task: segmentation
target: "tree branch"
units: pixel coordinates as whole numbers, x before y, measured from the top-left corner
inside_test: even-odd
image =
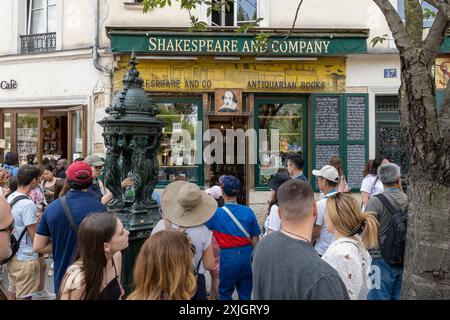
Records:
[[[426,38],[423,42],[422,46],[424,51],[424,61],[428,64],[434,63],[434,59],[435,60],[438,53],[443,40],[446,36],[447,31],[450,26],[450,22],[448,18],[440,11],[438,11],[437,15],[429,32]]]
[[[304,0],[300,0],[300,1],[297,7],[296,12],[292,26],[289,31],[289,32],[279,43],[283,42],[285,40],[292,35],[293,32],[295,27],[296,22],[298,17],[299,11]]]
[[[405,28],[412,42],[417,46],[421,44],[423,39],[423,17],[422,8],[421,4],[419,0],[408,0],[404,2],[405,10]]]
[[[397,47],[401,54],[407,50],[413,48],[413,44],[407,33],[404,25],[399,15],[396,10],[392,5],[389,0],[373,0],[375,4],[379,7],[385,17],[394,38]]]

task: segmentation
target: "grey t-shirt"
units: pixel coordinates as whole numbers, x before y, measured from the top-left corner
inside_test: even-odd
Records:
[[[384,243],[390,220],[392,215],[389,211],[376,196],[370,198],[369,202],[365,211],[374,213],[377,218],[379,222],[378,233],[379,244],[381,245]],[[399,207],[404,210],[407,206],[407,195],[403,192],[398,189],[388,189],[382,194],[386,195],[388,199],[395,208]],[[375,249],[369,250],[369,252],[373,258],[382,258],[381,252],[378,247]]]
[[[348,300],[349,296],[347,290],[338,273],[327,263],[321,259],[311,244],[304,241],[291,238],[281,232],[275,232],[263,238],[258,244],[255,249],[252,262],[253,280],[253,299],[260,300]]]

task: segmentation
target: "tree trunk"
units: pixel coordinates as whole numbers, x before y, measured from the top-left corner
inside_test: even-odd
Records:
[[[450,299],[450,179],[449,175],[450,153],[450,143],[439,134],[438,119],[435,104],[434,80],[431,74],[431,69],[412,51],[401,56],[402,74],[402,85],[400,89],[400,109],[402,125],[406,130],[407,149],[410,157],[411,164],[408,176],[408,228],[402,289],[402,299]]]
[[[408,228],[401,299],[449,299],[450,293],[450,188],[434,182],[430,177],[413,174],[415,169],[411,168],[409,177],[408,196]]]

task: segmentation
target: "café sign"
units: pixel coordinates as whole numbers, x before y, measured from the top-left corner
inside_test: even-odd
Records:
[[[8,81],[1,81],[0,83],[0,87],[2,90],[15,89],[17,88],[17,81],[16,81],[12,79]]]
[[[286,56],[306,56],[310,55],[319,56],[334,54],[367,53],[366,41],[366,37],[341,37],[337,38],[329,37],[316,38],[292,36],[287,38],[280,36],[274,36],[270,37],[267,43],[257,41],[254,36],[238,34],[161,34],[139,33],[129,34],[111,31],[111,43],[113,52],[130,52],[134,50],[139,53],[162,54],[203,55],[251,55]]]

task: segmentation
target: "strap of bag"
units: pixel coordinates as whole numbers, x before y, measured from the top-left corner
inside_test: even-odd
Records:
[[[374,188],[375,188],[377,183],[379,179],[379,177],[377,176],[372,186],[370,194],[373,194]]]
[[[78,228],[74,221],[69,207],[67,201],[66,196],[64,196],[60,198],[60,201],[64,210],[65,215],[69,222],[69,223],[73,229],[76,233],[78,232]]]
[[[232,213],[226,206],[223,206],[222,208],[230,217],[233,221],[245,235],[251,242],[251,237],[249,233],[247,231],[237,219]]]
[[[10,202],[10,207],[12,208],[16,203],[22,200],[27,199],[31,201],[31,200],[28,196],[24,195],[20,195],[16,197]]]
[[[397,210],[387,198],[384,194],[378,194],[376,195],[375,195],[383,204],[391,213],[392,214],[394,214]]]

